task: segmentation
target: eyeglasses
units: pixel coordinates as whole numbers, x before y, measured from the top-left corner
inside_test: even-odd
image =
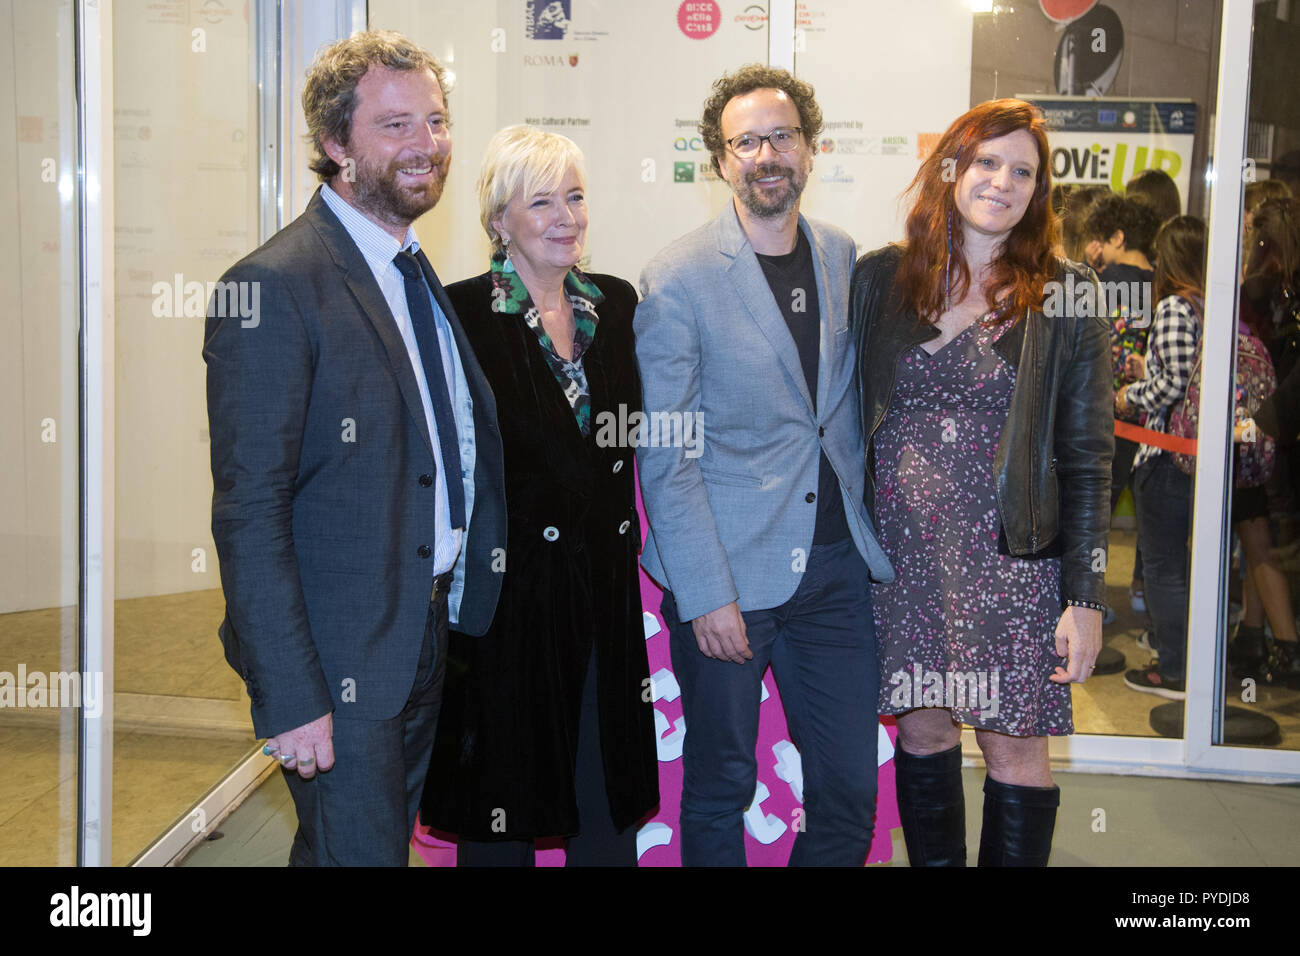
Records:
[[[760,152],[764,141],[769,142],[774,150],[779,153],[791,152],[798,147],[802,127],[778,127],[763,137],[752,133],[743,133],[725,141],[737,157],[744,159],[751,158]]]

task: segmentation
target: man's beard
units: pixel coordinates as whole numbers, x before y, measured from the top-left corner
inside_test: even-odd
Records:
[[[357,177],[354,187],[355,205],[383,221],[398,225],[409,224],[434,207],[441,197],[449,170],[450,154],[439,157],[430,157],[426,160],[393,161],[386,169],[380,169],[359,160],[357,164]],[[398,184],[398,169],[426,165],[432,166],[431,178],[427,187],[421,190],[404,188]]]
[[[798,205],[806,180],[806,175],[799,170],[780,165],[757,166],[736,192],[742,204],[757,218],[772,218],[786,215]],[[786,180],[786,188],[770,193],[761,190],[755,184],[755,180],[774,175],[784,176]]]

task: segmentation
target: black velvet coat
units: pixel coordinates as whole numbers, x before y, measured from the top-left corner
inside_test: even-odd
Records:
[[[634,447],[598,447],[604,413],[629,415],[642,406],[632,327],[636,293],[627,281],[607,275],[588,275],[604,295],[593,340],[583,358],[591,399],[591,436],[583,437],[563,390],[546,363],[539,340],[520,315],[493,313],[489,273],[448,286],[447,292],[495,396],[503,449],[508,529],[501,594],[492,625],[482,638],[451,632],[443,702],[420,815],[424,824],[473,840],[491,840],[574,835],[580,828],[573,786],[583,682],[594,644],[602,755],[611,815],[620,830],[639,821],[658,805],[657,757],[637,565],[641,536],[635,505]]]

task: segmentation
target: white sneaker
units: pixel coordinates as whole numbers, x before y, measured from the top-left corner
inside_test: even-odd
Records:
[[[1136,640],[1137,647],[1150,653],[1158,656],[1151,639],[1152,635],[1150,629],[1144,629]]]
[[[1147,609],[1145,598],[1144,589],[1140,588],[1134,589],[1131,584],[1129,591],[1131,608],[1136,613],[1141,614],[1146,613]]]

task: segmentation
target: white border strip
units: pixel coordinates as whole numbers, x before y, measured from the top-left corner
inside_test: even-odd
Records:
[[[170,826],[163,835],[131,862],[132,867],[159,867],[174,866],[200,844],[269,777],[279,764],[258,748],[248,754],[236,768],[199,799],[197,803]]]
[[[258,126],[259,210],[258,242],[264,243],[279,230],[283,221],[283,178],[281,164],[288,145],[285,140],[280,117],[283,109],[280,67],[281,19],[279,15],[279,0],[255,0],[255,5],[250,7],[254,79],[257,89]]]
[[[1215,728],[1222,719],[1223,675],[1216,673],[1226,596],[1222,592],[1227,555],[1229,494],[1231,490],[1231,434],[1236,305],[1239,283],[1239,219],[1242,206],[1241,172],[1244,153],[1249,77],[1252,4],[1224,2],[1214,127],[1206,177],[1209,190],[1205,307],[1201,331],[1202,379],[1191,537],[1192,557],[1189,578],[1186,678],[1191,689],[1185,712],[1186,763],[1190,766],[1204,761]]]
[[[111,819],[113,736],[114,533],[115,455],[114,333],[113,101],[112,0],[78,0],[78,91],[82,104],[79,118],[81,159],[78,184],[82,206],[82,397],[83,499],[81,624],[82,671],[103,674],[104,702],[101,713],[93,719],[82,713],[79,790],[80,818],[79,865],[111,866]]]

